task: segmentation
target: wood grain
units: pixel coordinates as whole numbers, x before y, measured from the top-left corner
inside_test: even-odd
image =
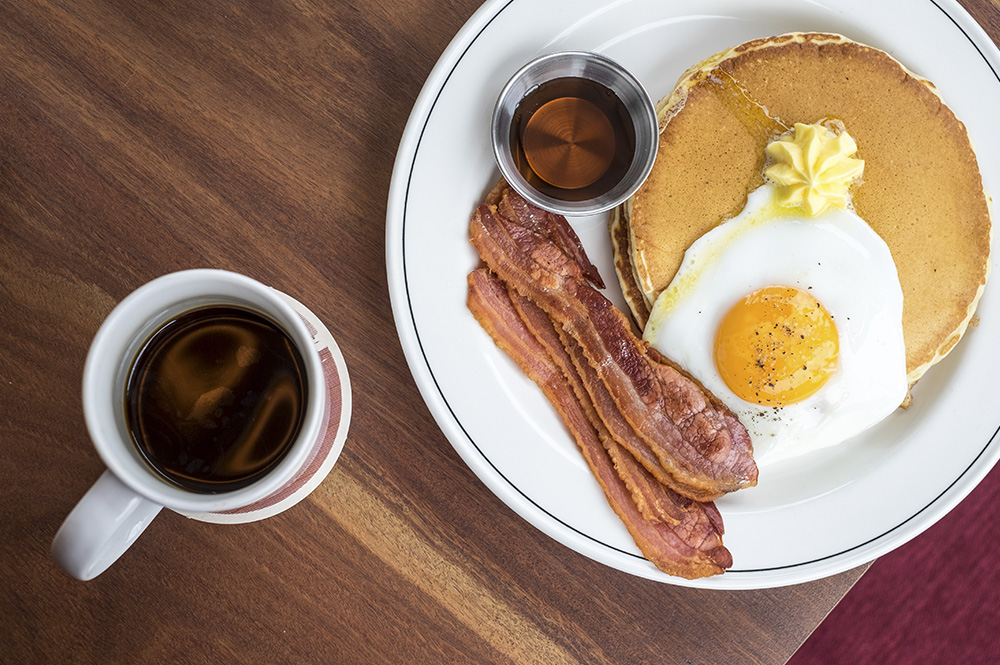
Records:
[[[418,90],[448,42],[478,6],[477,0],[403,0],[139,3],[132,0],[14,0],[0,4],[0,411],[4,447],[0,472],[0,663],[248,662],[291,663],[783,663],[856,580],[864,567],[830,579],[791,588],[749,592],[705,592],[649,582],[606,568],[553,542],[507,509],[467,468],[435,425],[407,370],[391,318],[384,263],[386,197],[396,148]],[[86,349],[105,315],[131,290],[160,274],[191,267],[225,268],[247,274],[301,299],[328,325],[345,354],[354,387],[354,411],[348,444],[332,474],[305,502],[271,520],[242,526],[206,525],[165,511],[116,565],[89,584],[70,580],[48,556],[50,541],[65,515],[104,469],[85,434],[79,392]],[[997,6],[969,0],[970,11],[998,38]]]

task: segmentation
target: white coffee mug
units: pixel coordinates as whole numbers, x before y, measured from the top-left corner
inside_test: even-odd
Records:
[[[159,277],[131,293],[110,313],[93,340],[85,363],[82,394],[84,414],[90,437],[107,469],[74,508],[55,536],[51,554],[74,577],[85,580],[100,574],[126,551],[164,506],[186,515],[239,513],[251,507],[271,503],[288,493],[290,487],[301,487],[303,471],[318,472],[317,455],[326,440],[322,455],[331,455],[327,426],[331,409],[322,361],[311,331],[289,297],[248,277],[222,270],[188,270]],[[129,370],[144,343],[164,324],[185,311],[213,305],[231,305],[261,313],[282,328],[295,345],[303,361],[307,399],[298,432],[283,458],[266,474],[245,487],[215,494],[192,492],[168,481],[146,462],[132,439],[126,420],[125,393]],[[342,447],[344,432],[340,432],[339,443]]]

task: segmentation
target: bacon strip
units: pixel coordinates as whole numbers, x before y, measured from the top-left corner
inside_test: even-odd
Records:
[[[543,391],[559,413],[575,440],[586,462],[605,493],[610,505],[628,529],[644,556],[666,573],[692,579],[721,573],[733,563],[731,555],[721,542],[721,521],[714,506],[688,501],[677,495],[679,519],[671,522],[646,519],[633,500],[633,495],[620,475],[646,473],[629,454],[618,455],[621,466],[617,468],[605,447],[606,443],[614,444],[609,437],[601,437],[561,369],[548,351],[522,320],[503,283],[485,269],[478,269],[469,274],[468,307],[483,327]],[[664,493],[671,491],[657,484]],[[646,474],[646,481],[656,481]]]
[[[756,484],[757,472],[749,436],[733,413],[682,371],[665,361],[632,334],[627,318],[585,280],[586,270],[539,226],[546,220],[535,216],[528,220],[507,218],[503,213],[520,215],[519,195],[507,188],[496,206],[481,205],[470,222],[470,240],[489,267],[509,286],[534,303],[575,340],[628,426],[653,454],[657,463],[629,448],[650,472],[681,494],[700,501],[711,501],[725,493]]]
[[[641,468],[635,459],[623,454],[614,428],[608,425],[604,412],[621,427],[641,453],[652,457],[652,452],[640,442],[636,443],[634,434],[618,413],[599,380],[594,386],[595,374],[589,364],[577,367],[580,349],[573,339],[558,329],[541,309],[512,290],[508,289],[511,300],[525,325],[542,345],[562,372],[615,464],[620,476],[633,495],[633,500],[645,518],[675,524],[679,522],[691,501],[666,488],[648,473],[640,474],[634,469]],[[597,403],[603,398],[604,404]]]
[[[554,214],[532,205],[519,195],[510,195],[513,190],[507,189],[501,196],[497,207],[502,216],[509,219],[517,219],[524,227],[556,244],[581,270],[584,279],[603,289],[605,285],[596,268],[590,261],[583,248],[578,236],[563,216]]]

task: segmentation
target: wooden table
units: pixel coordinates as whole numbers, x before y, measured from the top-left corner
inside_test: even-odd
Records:
[[[551,540],[511,512],[467,468],[434,424],[407,370],[390,313],[384,261],[385,205],[395,150],[417,92],[445,45],[478,6],[478,0],[322,2],[175,2],[14,0],[0,4],[0,413],[3,453],[0,468],[0,663],[247,663],[784,663],[862,573],[864,567],[812,584],[753,592],[705,592],[645,581],[596,564]],[[330,328],[344,352],[353,382],[354,412],[348,443],[333,473],[305,502],[270,520],[237,527],[203,524],[165,511],[115,566],[90,583],[76,582],[49,558],[49,544],[64,516],[104,469],[84,431],[79,389],[86,350],[101,321],[124,295],[157,275],[191,267],[216,267],[245,273],[303,300]],[[968,6],[995,39],[1000,38],[997,0],[969,0]]]

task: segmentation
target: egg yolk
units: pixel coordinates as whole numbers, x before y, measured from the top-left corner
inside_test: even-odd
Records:
[[[783,406],[801,401],[818,391],[836,370],[839,347],[837,331],[831,315],[815,298],[805,291],[791,287],[769,286],[747,295],[728,312],[719,326],[715,342],[715,361],[718,371],[729,388],[744,401],[769,406]]]

